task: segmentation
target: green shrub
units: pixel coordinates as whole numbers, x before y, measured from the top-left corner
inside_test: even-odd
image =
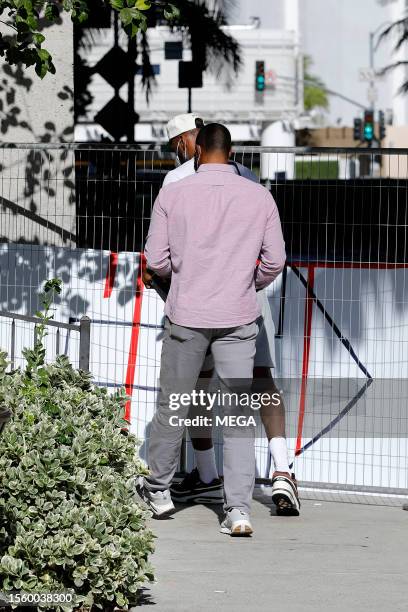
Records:
[[[126,398],[124,393],[109,395],[106,390],[93,386],[90,374],[74,370],[66,357],[59,357],[54,364],[45,366],[38,342],[34,351],[27,351],[28,369],[7,374],[4,353],[0,358],[0,404],[12,410],[13,417],[0,438],[0,591],[55,592],[73,590],[85,610],[93,606],[106,610],[117,606],[126,608],[128,604],[136,602],[138,589],[153,577],[148,558],[153,549],[153,534],[146,527],[147,512],[136,502],[134,490],[134,477],[143,472],[134,436],[124,433],[122,420]]]

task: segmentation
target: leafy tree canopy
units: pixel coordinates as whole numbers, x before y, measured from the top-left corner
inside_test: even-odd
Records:
[[[315,108],[322,108],[326,110],[329,108],[329,100],[325,84],[318,76],[311,74],[310,70],[313,64],[313,59],[309,56],[305,56],[304,59],[304,106],[306,111],[309,111]]]
[[[44,78],[47,73],[55,73],[55,67],[50,52],[42,45],[46,42],[46,38],[42,31],[45,25],[60,22],[62,12],[68,13],[73,21],[77,23],[84,23],[88,18],[91,0],[0,0],[0,22],[9,28],[11,33],[0,33],[0,56],[4,57],[8,64],[21,64],[26,67],[34,66],[37,74],[40,78]],[[154,5],[162,11],[164,18],[171,22],[179,16],[179,11],[176,6],[167,1],[157,0],[105,0],[106,4],[118,12],[121,23],[129,35],[133,37],[140,31],[147,31],[147,19],[146,12]]]

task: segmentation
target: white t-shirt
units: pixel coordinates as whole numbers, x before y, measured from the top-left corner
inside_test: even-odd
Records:
[[[191,159],[173,170],[167,173],[163,182],[163,187],[167,186],[167,185],[178,181],[194,174],[195,174],[194,159]]]

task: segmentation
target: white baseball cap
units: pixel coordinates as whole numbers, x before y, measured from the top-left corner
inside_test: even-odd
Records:
[[[202,119],[199,115],[192,113],[188,113],[182,114],[176,116],[168,122],[166,127],[169,141],[175,137],[183,133],[196,129],[196,119],[202,121]]]

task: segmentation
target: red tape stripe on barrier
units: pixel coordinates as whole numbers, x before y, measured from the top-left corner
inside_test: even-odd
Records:
[[[118,262],[118,254],[111,251],[109,258],[108,268],[106,277],[104,293],[103,298],[110,298],[111,296],[114,284],[115,278]]]
[[[128,360],[125,384],[126,392],[130,399],[132,396],[136,368],[138,348],[141,316],[143,294],[144,286],[142,280],[142,276],[145,265],[145,256],[141,252],[140,256],[136,287],[135,305],[134,310]],[[125,420],[130,422],[131,416],[131,399],[126,402],[125,411]]]

